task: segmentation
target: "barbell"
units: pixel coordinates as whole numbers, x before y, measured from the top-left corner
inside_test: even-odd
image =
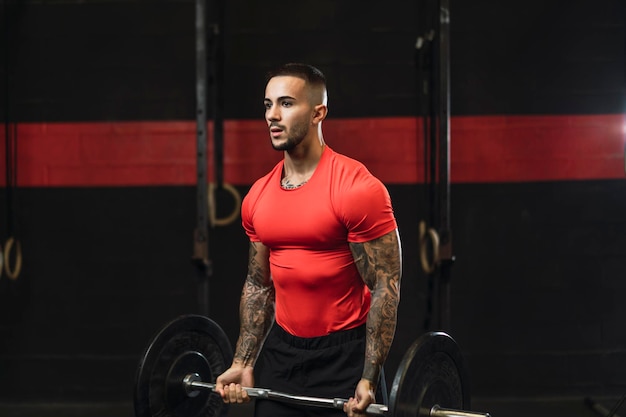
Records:
[[[154,337],[141,358],[137,371],[134,396],[135,417],[202,417],[227,416],[228,406],[215,391],[215,379],[231,365],[233,354],[230,342],[221,327],[209,318],[199,315],[184,315],[173,320],[164,326]],[[366,414],[396,417],[491,417],[488,413],[469,411],[470,401],[468,375],[459,346],[451,336],[443,332],[429,332],[420,336],[404,355],[394,378],[389,397],[389,404],[370,404]],[[307,406],[341,409],[348,399],[311,397],[304,395],[294,395],[262,388],[245,388],[250,397],[291,403]]]

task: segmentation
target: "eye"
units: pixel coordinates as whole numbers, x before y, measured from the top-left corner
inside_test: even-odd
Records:
[[[290,107],[294,104],[292,102],[288,101],[283,101],[282,104],[283,107]]]
[[[272,104],[271,102],[264,102],[264,104],[263,105],[266,110],[270,108],[271,108]]]

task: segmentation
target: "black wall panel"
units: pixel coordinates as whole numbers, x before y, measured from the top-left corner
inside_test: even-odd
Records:
[[[624,111],[626,35],[624,17],[626,13],[624,2],[619,0],[556,2],[535,0],[520,2],[498,2],[484,0],[476,2],[451,1],[452,112],[458,114],[587,114],[620,113]]]
[[[453,187],[453,227],[457,260],[454,267],[455,299],[453,332],[467,351],[472,370],[474,392],[478,395],[525,396],[618,395],[624,387],[623,375],[626,365],[623,361],[626,338],[619,328],[625,317],[621,299],[625,287],[626,251],[626,183],[622,181],[596,181],[489,185],[465,185]]]
[[[8,58],[10,105],[12,120],[29,121],[126,120],[195,119],[195,76],[194,11],[193,2],[137,2],[131,1],[109,2],[25,2],[8,2],[6,9],[9,39]]]
[[[23,189],[18,192],[19,234],[23,243],[24,267],[19,281],[0,279],[1,338],[0,361],[3,374],[25,379],[23,384],[7,377],[2,377],[3,399],[36,399],[131,400],[135,373],[141,354],[157,330],[177,315],[200,312],[197,302],[197,283],[191,259],[195,213],[195,188],[170,187],[166,188],[70,189]],[[247,244],[241,226],[234,225],[211,232],[212,256],[216,266],[211,283],[211,302],[215,318],[232,337],[236,337],[238,325],[238,299],[247,264]],[[27,389],[26,380],[34,375],[47,383],[35,390]],[[89,373],[90,385],[83,383]]]
[[[8,64],[2,65],[3,77],[8,69],[10,77],[10,112],[12,120],[35,121],[195,119],[195,30],[194,1],[127,2],[8,2]],[[618,0],[559,2],[497,2],[484,0],[478,3],[451,1],[451,76],[452,114],[593,114],[618,113],[624,110],[624,3]],[[225,118],[259,118],[266,70],[285,61],[306,61],[319,66],[329,76],[331,117],[403,116],[416,114],[416,39],[431,27],[425,23],[433,12],[432,1],[413,2],[397,1],[380,6],[380,2],[344,1],[275,1],[270,4],[243,0],[225,2],[224,45]]]

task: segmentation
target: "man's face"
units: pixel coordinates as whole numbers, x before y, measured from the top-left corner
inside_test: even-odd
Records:
[[[292,150],[306,138],[312,126],[314,107],[310,101],[305,81],[301,78],[290,76],[279,76],[270,79],[266,87],[264,103],[265,109],[265,117],[270,130],[270,137],[273,148],[277,150]]]

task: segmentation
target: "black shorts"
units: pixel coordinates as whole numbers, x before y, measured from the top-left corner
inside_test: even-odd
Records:
[[[365,325],[352,329],[331,334],[327,336],[310,338],[302,338],[291,335],[275,323],[265,341],[255,369],[255,386],[294,395],[328,398],[348,398],[354,396],[356,386],[362,375],[365,349]],[[342,410],[258,399],[255,402],[255,417],[333,416],[346,416]]]

